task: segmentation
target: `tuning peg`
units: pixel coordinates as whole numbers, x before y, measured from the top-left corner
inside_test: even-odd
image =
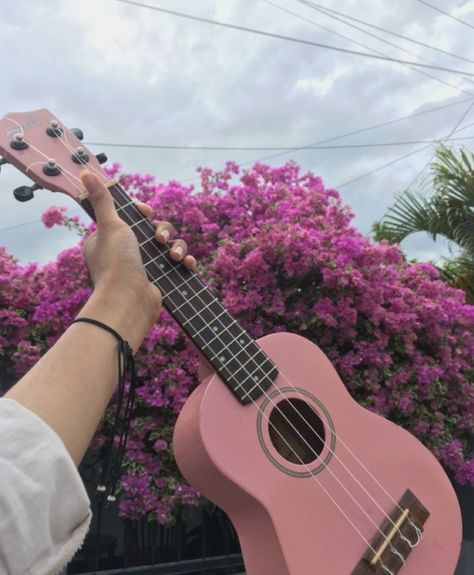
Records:
[[[96,157],[99,163],[102,164],[106,163],[108,159],[105,153],[100,153],[96,155]]]
[[[13,194],[16,199],[21,202],[25,202],[30,200],[34,198],[34,191],[39,190],[41,186],[36,185],[32,186],[21,186],[14,189]]]
[[[84,137],[83,131],[81,129],[77,128],[71,128],[71,130],[70,130],[76,137],[78,139],[82,141]]]

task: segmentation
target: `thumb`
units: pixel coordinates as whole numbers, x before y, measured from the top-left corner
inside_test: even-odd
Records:
[[[103,183],[98,179],[96,175],[87,170],[83,170],[80,175],[81,180],[88,194],[88,198],[94,210],[96,221],[98,228],[114,223],[118,220],[118,216],[115,210],[113,199],[109,191]]]

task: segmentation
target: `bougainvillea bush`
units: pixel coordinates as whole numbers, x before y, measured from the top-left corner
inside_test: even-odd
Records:
[[[342,204],[337,191],[325,189],[320,178],[310,173],[304,175],[292,161],[277,169],[259,163],[246,171],[229,162],[221,172],[200,168],[200,190],[175,182],[157,185],[151,176],[120,174],[117,164],[108,169],[134,196],[152,205],[158,218],[171,220],[197,256],[202,276],[227,307],[254,336],[284,330],[298,333],[317,343],[329,357],[353,396],[364,406],[387,417],[414,433],[462,483],[474,485],[474,460],[468,448],[474,425],[474,307],[465,304],[463,292],[445,286],[431,264],[407,264],[397,246],[375,244],[351,226],[352,212]],[[139,378],[138,400],[128,445],[120,506],[123,517],[146,517],[167,523],[178,506],[196,505],[199,495],[182,480],[174,464],[170,445],[175,418],[197,380],[197,359],[193,348],[165,311],[156,327],[149,333],[138,356]],[[0,358],[2,371],[19,376],[27,370],[67,326],[90,291],[80,246],[63,252],[55,261],[43,267],[21,266],[4,252],[0,252],[0,287],[1,291]],[[80,229],[80,222],[70,220],[59,207],[45,213],[45,225],[64,224]]]

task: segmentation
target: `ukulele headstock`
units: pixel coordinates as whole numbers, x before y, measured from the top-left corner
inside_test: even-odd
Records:
[[[55,192],[65,193],[80,203],[86,198],[85,191],[79,177],[82,170],[87,169],[101,176],[105,181],[106,177],[100,165],[106,159],[104,155],[96,156],[81,143],[82,135],[81,131],[68,129],[46,108],[31,112],[7,114],[0,122],[0,164],[10,163],[36,183],[33,189],[23,185],[24,199],[21,199],[21,188],[17,198],[21,201],[29,200],[27,190],[45,188]]]

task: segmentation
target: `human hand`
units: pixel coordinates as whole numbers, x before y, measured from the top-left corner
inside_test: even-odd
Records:
[[[84,254],[95,290],[111,298],[119,299],[118,305],[137,305],[144,309],[145,313],[150,319],[151,325],[157,319],[161,306],[161,298],[158,288],[148,281],[143,265],[137,240],[132,230],[118,215],[115,209],[112,197],[109,191],[94,174],[86,171],[81,174],[81,178],[96,216],[97,231],[88,238],[84,245]],[[195,269],[196,262],[193,256],[187,254],[187,244],[180,238],[171,243],[170,256],[174,261],[182,261],[188,269]],[[155,238],[161,243],[166,243],[172,239],[173,227],[169,222],[160,221],[153,222],[156,227]],[[137,207],[145,217],[150,217],[153,209],[145,204],[137,202]]]

